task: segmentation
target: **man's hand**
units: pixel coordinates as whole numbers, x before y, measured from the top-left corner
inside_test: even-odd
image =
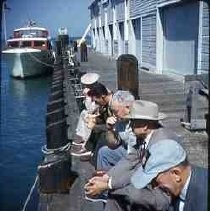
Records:
[[[83,89],[83,93],[86,97],[87,95],[87,93],[91,90],[89,88],[85,88]]]
[[[97,114],[88,114],[85,119],[85,123],[86,123],[88,128],[93,129],[95,127],[96,123],[96,117],[99,115]]]
[[[113,116],[109,117],[108,117],[106,121],[107,130],[108,129],[112,129],[113,125],[117,122],[117,118]]]
[[[85,192],[88,196],[89,195],[93,196],[101,194],[103,191],[108,190],[108,179],[109,179],[108,175],[105,174],[103,177],[94,177],[89,180],[88,183],[86,183],[84,187],[85,188]]]

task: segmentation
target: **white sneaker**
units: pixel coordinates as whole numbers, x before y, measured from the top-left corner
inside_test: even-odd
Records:
[[[92,197],[87,197],[89,196],[85,195],[85,199],[92,202],[100,202],[107,203],[107,197],[101,194],[100,195]]]
[[[84,142],[79,143],[75,142],[72,142],[72,145],[79,146],[83,146],[84,144]]]
[[[90,151],[85,150],[81,150],[77,152],[71,152],[70,154],[73,156],[79,157],[83,156],[87,156],[91,155],[92,152]]]

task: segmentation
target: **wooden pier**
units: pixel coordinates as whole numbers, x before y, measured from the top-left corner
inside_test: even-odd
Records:
[[[145,70],[139,70],[139,94],[141,99],[148,100],[155,102],[159,105],[161,111],[167,113],[168,118],[162,122],[167,127],[172,129],[183,138],[183,145],[185,146],[189,156],[189,160],[194,164],[201,166],[207,167],[208,163],[208,137],[206,131],[200,131],[192,132],[182,127],[180,123],[180,118],[184,117],[185,107],[184,84],[182,79],[170,76],[160,75],[144,71]],[[81,162],[79,158],[71,157],[71,170],[78,173],[78,176],[71,185],[68,193],[44,194],[39,195],[38,211],[103,211],[103,204],[99,202],[89,202],[84,199],[84,185],[91,176],[94,170],[93,166],[88,162]],[[104,83],[109,89],[115,91],[117,88],[117,69],[116,60],[104,56],[91,51],[88,52],[88,62],[82,62],[78,68],[82,72],[97,72],[100,76],[100,82]],[[64,67],[63,90],[64,88],[65,115],[67,115],[68,135],[68,139],[73,139],[74,137],[76,125],[79,115],[79,111],[71,84],[71,80],[72,80],[68,74],[68,69]],[[208,110],[208,102],[205,97],[199,96],[198,115],[202,117]]]

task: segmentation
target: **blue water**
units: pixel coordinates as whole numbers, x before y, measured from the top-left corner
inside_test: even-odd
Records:
[[[50,77],[35,78],[26,80],[18,80],[10,77],[8,72],[9,72],[7,65],[2,57],[1,66],[1,123],[0,146],[0,211],[15,211],[22,210],[23,206],[31,187],[33,184],[36,176],[37,166],[41,163],[43,156],[41,150],[41,146],[45,144],[45,118],[46,106],[48,98],[50,82]]]

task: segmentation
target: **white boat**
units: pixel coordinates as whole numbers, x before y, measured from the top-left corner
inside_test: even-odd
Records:
[[[52,70],[53,64],[53,58],[51,48],[50,40],[48,31],[46,28],[38,27],[30,22],[28,26],[16,29],[14,31],[13,37],[7,40],[6,49],[1,52],[6,55],[5,56],[9,66],[10,71],[10,75],[14,77],[24,78],[30,76],[35,76],[40,75]]]

